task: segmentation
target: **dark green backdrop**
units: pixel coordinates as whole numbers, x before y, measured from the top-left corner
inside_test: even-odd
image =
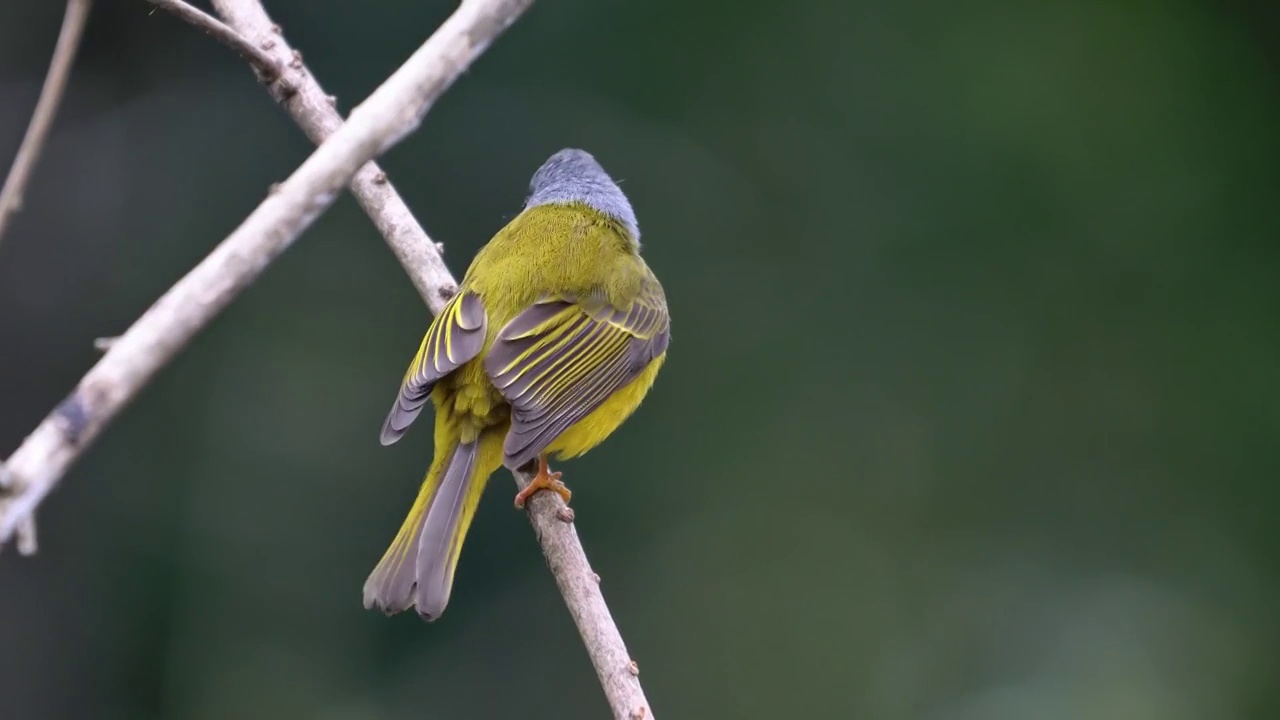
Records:
[[[660,718],[862,718],[946,720],[1276,718],[1280,713],[1278,496],[1280,91],[1275,8],[1216,2],[794,2],[541,0],[442,100],[419,131],[385,158],[385,167],[459,274],[478,247],[520,208],[529,174],[556,148],[585,146],[625,183],[674,315],[670,360],[641,411],[601,449],[565,466],[582,535]],[[608,709],[524,518],[511,509],[511,479],[497,475],[472,529],[449,611],[436,625],[364,612],[359,588],[399,523],[430,456],[425,432],[384,450],[376,432],[429,315],[357,205],[345,197],[161,376],[95,446],[43,508],[40,557],[0,556],[0,715],[6,720],[603,718]],[[140,0],[102,0],[94,11],[66,104],[22,214],[0,245],[0,455],[7,455],[96,359],[92,338],[118,333],[228,233],[311,148],[232,53]],[[344,111],[364,97],[452,10],[452,2],[272,0],[267,4]],[[52,0],[0,2],[0,165],[12,158],[39,88],[63,9]]]

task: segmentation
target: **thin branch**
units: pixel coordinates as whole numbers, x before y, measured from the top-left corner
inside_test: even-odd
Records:
[[[325,210],[360,167],[414,130],[433,103],[503,30],[531,4],[532,0],[464,0],[458,10],[389,78],[354,111],[349,121],[340,128],[246,218],[214,251],[170,289],[123,334],[84,377],[73,392],[27,437],[0,472],[8,482],[7,496],[0,500],[0,544],[8,541],[94,439],[164,365],[245,288]]]
[[[653,715],[638,676],[638,667],[631,658],[601,592],[599,576],[593,572],[572,523],[573,513],[555,493],[538,493],[526,504],[528,517],[568,609],[580,633],[614,715],[619,720],[652,720]],[[442,246],[431,241],[382,171],[371,163],[360,169],[349,188],[398,258],[433,313],[437,313],[458,288],[439,254]],[[229,25],[246,37],[256,40],[297,72],[288,77],[297,93],[285,99],[274,86],[270,91],[314,143],[324,142],[343,122],[332,100],[301,63],[300,54],[289,46],[277,24],[273,23],[259,0],[213,0],[214,9]],[[513,473],[517,486],[522,489],[532,480],[532,475]]]
[[[23,201],[23,193],[51,128],[67,84],[91,6],[91,0],[68,0],[64,17],[49,69],[31,120],[0,194],[0,238],[2,238],[10,217],[21,209]]]
[[[262,83],[272,83],[280,77],[282,63],[278,62],[263,49],[251,43],[237,32],[213,16],[181,0],[146,0],[152,4],[187,22],[233,50],[253,68]]]

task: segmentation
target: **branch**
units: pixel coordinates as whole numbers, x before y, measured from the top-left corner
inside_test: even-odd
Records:
[[[433,103],[506,27],[530,5],[532,0],[464,0],[459,9],[389,78],[353,112],[349,122],[337,130],[234,231],[215,250],[151,306],[106,352],[67,398],[29,435],[0,471],[0,489],[8,492],[0,501],[0,544],[10,540],[19,526],[29,522],[36,508],[91,442],[177,352],[302,233],[335,200],[338,191],[360,167],[414,130]]]
[[[91,0],[68,0],[64,17],[49,69],[31,120],[0,194],[0,238],[11,216],[20,210],[23,200],[23,193],[51,128],[67,84],[91,5]]]
[[[592,570],[572,523],[573,513],[556,493],[536,493],[526,505],[528,516],[567,607],[579,631],[613,713],[618,720],[652,720],[653,716],[638,677],[638,666],[632,661],[599,587],[600,579]],[[350,190],[395,253],[433,313],[437,313],[458,288],[439,254],[443,246],[430,240],[383,172],[370,162],[353,179]],[[276,87],[268,88],[313,143],[322,143],[343,124],[332,100],[301,63],[301,55],[290,46],[258,0],[212,0],[216,11],[231,27],[258,43],[297,72],[289,79],[297,92],[284,98]],[[521,490],[533,479],[531,474],[512,473]]]

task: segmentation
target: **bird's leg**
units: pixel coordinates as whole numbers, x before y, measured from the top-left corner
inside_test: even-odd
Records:
[[[539,467],[537,472],[530,484],[518,492],[515,498],[515,508],[523,509],[528,498],[541,489],[548,489],[558,493],[567,504],[571,497],[571,492],[564,483],[559,480],[562,476],[562,472],[551,472],[545,455],[539,456]]]

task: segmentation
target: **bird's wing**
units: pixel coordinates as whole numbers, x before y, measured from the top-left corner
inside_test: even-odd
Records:
[[[512,406],[512,424],[504,444],[504,465],[515,469],[540,455],[561,432],[600,406],[612,393],[635,378],[651,361],[664,353],[669,341],[669,318],[661,287],[652,281],[629,306],[621,309],[595,297],[578,298],[559,296],[545,298],[527,308],[502,328],[485,359],[485,368],[496,387]]]
[[[472,292],[462,291],[452,299],[434,319],[404,377],[395,402],[384,423],[380,437],[382,445],[389,445],[400,439],[428,401],[434,383],[480,353],[486,338],[487,315],[481,299]]]

